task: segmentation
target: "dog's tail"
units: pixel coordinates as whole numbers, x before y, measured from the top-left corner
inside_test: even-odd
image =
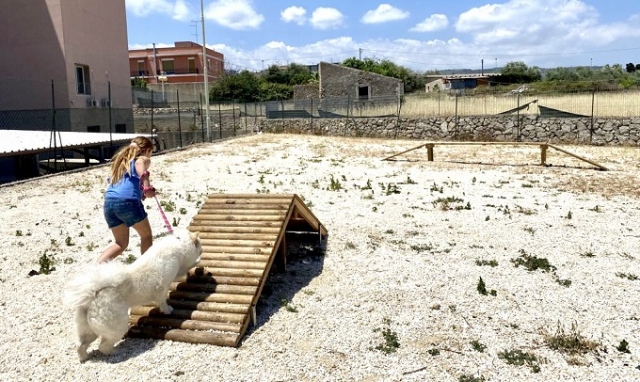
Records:
[[[63,302],[66,306],[74,308],[86,308],[94,298],[99,291],[105,288],[115,286],[121,284],[126,278],[125,264],[117,261],[112,261],[107,263],[92,264],[82,273],[67,284],[63,298]]]

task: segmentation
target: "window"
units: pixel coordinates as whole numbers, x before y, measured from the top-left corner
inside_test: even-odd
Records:
[[[118,133],[126,133],[126,124],[115,124],[115,132]]]
[[[174,64],[174,60],[172,59],[163,59],[162,62],[162,74],[173,74],[175,73]]]
[[[100,131],[100,125],[90,125],[92,126],[87,126],[87,132],[99,133]]]
[[[188,58],[188,72],[191,73],[197,73],[197,70],[195,62],[195,58]]]
[[[146,74],[145,68],[145,64],[144,60],[138,60],[137,63],[137,68],[138,76],[145,76]]]
[[[90,76],[89,67],[85,65],[76,64],[76,76],[77,90],[77,94],[91,94],[90,80]]]
[[[364,100],[368,100],[370,96],[370,89],[369,85],[358,85],[358,99]]]

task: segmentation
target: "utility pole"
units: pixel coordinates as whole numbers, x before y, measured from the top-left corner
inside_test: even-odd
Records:
[[[203,62],[204,82],[205,104],[205,108],[207,140],[209,142],[211,142],[210,119],[209,101],[208,80],[208,59],[206,50],[205,31],[205,24],[204,11],[203,0],[200,0],[201,10],[202,38],[203,36]]]
[[[363,49],[361,48],[359,48],[359,59],[361,62],[362,58],[362,53]]]

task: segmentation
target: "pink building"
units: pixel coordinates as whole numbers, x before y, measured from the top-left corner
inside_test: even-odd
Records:
[[[51,130],[53,122],[60,131],[133,133],[133,120],[129,69],[127,65],[128,48],[125,6],[125,0],[19,0],[6,5],[0,15],[0,66],[2,70],[0,77],[0,129]]]
[[[144,79],[149,84],[159,84],[161,80],[168,84],[204,83],[203,46],[197,43],[185,41],[175,42],[174,47],[156,47],[129,51],[129,62],[130,76]],[[224,56],[220,53],[207,48],[206,53],[208,65],[208,81],[213,82],[220,78],[224,69]]]

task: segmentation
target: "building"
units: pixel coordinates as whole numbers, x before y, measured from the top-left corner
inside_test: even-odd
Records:
[[[494,82],[496,77],[500,76],[500,73],[482,73],[478,74],[470,73],[469,74],[453,75],[447,75],[441,76],[431,75],[425,76],[425,90],[427,93],[435,90],[446,91],[461,91],[467,89],[473,89],[479,86],[491,86],[491,82]]]
[[[392,96],[396,97],[404,94],[404,85],[401,80],[391,77],[325,62],[321,62],[318,69],[319,75],[319,84],[320,98],[334,98],[349,97],[361,101],[366,101],[376,97],[388,96]]]
[[[144,49],[129,50],[129,65],[131,78],[142,78],[149,84],[159,84],[163,82],[168,84],[191,83],[204,83],[203,56],[203,46],[194,42],[182,41],[174,43],[174,47],[156,47]],[[208,81],[213,82],[222,76],[224,68],[224,56],[220,53],[207,48],[207,63],[209,70]]]
[[[2,72],[0,79],[0,129],[35,130],[50,130],[54,127],[60,131],[133,133],[133,121],[129,71],[127,67],[127,37],[125,0],[19,0],[7,5],[0,14],[0,65]]]

